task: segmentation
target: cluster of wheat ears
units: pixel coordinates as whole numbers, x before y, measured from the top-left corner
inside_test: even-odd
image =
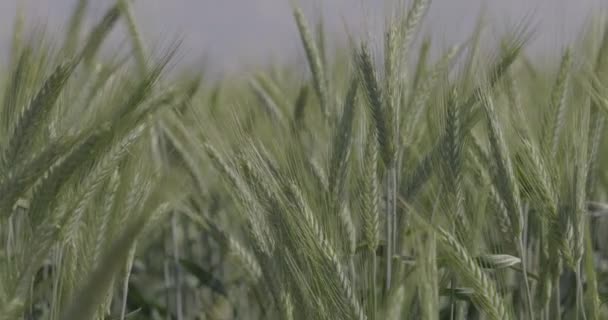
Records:
[[[138,30],[128,2],[120,0],[89,30],[82,25],[89,1],[80,0],[58,46],[42,30],[24,31],[24,20],[17,16],[8,64],[1,71],[0,130],[0,320],[175,319],[608,319],[608,247],[605,242],[608,189],[608,149],[605,125],[608,108],[608,24],[601,19],[585,28],[579,41],[561,51],[559,65],[540,67],[522,53],[533,34],[526,22],[516,25],[498,43],[487,45],[482,18],[470,39],[441,53],[418,30],[430,1],[420,0],[395,4],[395,16],[387,16],[381,47],[367,38],[355,39],[332,60],[326,48],[322,22],[312,29],[295,3],[293,13],[309,69],[276,68],[253,74],[246,80],[208,81],[204,73],[166,72],[179,43],[172,43],[156,53],[150,53]],[[99,53],[103,42],[118,23],[124,23],[130,49],[111,55]]]

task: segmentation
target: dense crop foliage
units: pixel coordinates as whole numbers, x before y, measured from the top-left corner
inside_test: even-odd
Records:
[[[353,38],[338,60],[329,57],[321,24],[314,29],[295,4],[293,14],[310,68],[255,73],[246,81],[203,81],[206,76],[166,72],[178,43],[159,53],[148,52],[126,1],[118,1],[89,31],[80,26],[89,1],[83,0],[76,6],[62,45],[52,47],[40,33],[23,34],[23,19],[17,19],[10,57],[1,75],[0,126],[0,319],[608,319],[608,254],[605,233],[608,221],[608,150],[605,123],[608,112],[608,24],[599,22],[588,29],[580,41],[563,50],[556,65],[540,69],[523,54],[533,34],[524,22],[494,44],[486,42],[481,22],[471,38],[434,58],[429,38],[414,46],[429,1],[418,0],[396,5],[397,15],[388,17],[381,44]],[[125,23],[131,45],[128,54],[109,59],[99,53],[106,37],[117,23]]]

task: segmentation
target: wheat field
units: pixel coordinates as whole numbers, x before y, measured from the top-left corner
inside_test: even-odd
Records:
[[[9,56],[0,73],[0,320],[246,319],[430,319],[502,319],[608,319],[608,142],[605,124],[608,113],[608,20],[601,18],[589,23],[576,41],[558,52],[544,52],[551,63],[540,63],[526,56],[526,46],[534,41],[534,30],[525,18],[495,42],[485,34],[483,20],[467,40],[440,51],[420,30],[430,0],[397,1],[393,16],[387,16],[382,39],[351,37],[348,46],[335,52],[327,49],[323,21],[307,18],[293,0],[293,13],[308,66],[265,68],[241,78],[209,79],[203,67],[180,71],[175,62],[181,47],[176,39],[153,51],[140,33],[128,0],[119,0],[89,29],[82,24],[90,1],[79,0],[63,35],[41,30],[25,31],[26,17],[16,18]],[[129,48],[109,55],[102,52],[110,32],[122,23]]]

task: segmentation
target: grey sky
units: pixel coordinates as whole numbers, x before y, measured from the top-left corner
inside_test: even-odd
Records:
[[[135,14],[147,42],[156,43],[178,34],[184,38],[183,55],[190,59],[205,56],[219,69],[235,69],[247,64],[269,62],[301,54],[296,29],[289,11],[289,0],[136,0],[135,5]],[[426,21],[426,29],[431,25],[434,36],[446,43],[453,43],[462,39],[469,34],[476,21],[480,8],[485,7],[490,23],[497,33],[510,23],[514,23],[523,17],[531,14],[539,32],[534,45],[558,51],[563,43],[574,40],[585,19],[594,13],[608,8],[608,1],[604,0],[433,0]],[[384,6],[389,0],[299,0],[310,20],[322,8],[328,29],[334,34],[334,39],[344,39],[343,31],[344,21],[355,34],[370,25],[377,27],[381,25]],[[0,0],[0,45],[5,48],[10,38],[13,17],[19,1],[25,4],[28,21],[47,25],[49,29],[62,30],[71,9],[77,0]],[[88,17],[93,21],[103,14],[104,10],[114,0],[93,0]]]

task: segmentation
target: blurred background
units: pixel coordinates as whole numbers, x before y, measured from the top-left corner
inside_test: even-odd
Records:
[[[271,62],[275,64],[279,61],[287,63],[303,59],[300,43],[290,11],[289,0],[137,0],[133,4],[135,14],[148,45],[152,47],[164,44],[178,36],[183,39],[181,59],[188,62],[203,62],[215,72],[225,73]],[[425,33],[431,33],[435,42],[445,46],[464,40],[474,27],[481,12],[487,21],[490,35],[498,35],[507,28],[526,19],[536,28],[536,39],[529,50],[542,47],[544,52],[561,49],[564,44],[576,39],[583,27],[595,14],[608,8],[608,0],[433,0],[426,20]],[[345,28],[354,35],[360,35],[360,30],[381,30],[385,14],[395,0],[301,0],[300,4],[312,22],[322,14],[326,31],[333,36],[331,43],[334,47],[344,45],[346,37]],[[76,0],[0,0],[0,48],[5,50],[10,42],[11,30],[16,12],[22,10],[30,26],[42,27],[50,31],[62,30]],[[96,21],[113,0],[92,0],[88,15],[89,22]],[[114,40],[119,44],[122,36],[116,36]],[[367,36],[377,37],[379,32]]]

